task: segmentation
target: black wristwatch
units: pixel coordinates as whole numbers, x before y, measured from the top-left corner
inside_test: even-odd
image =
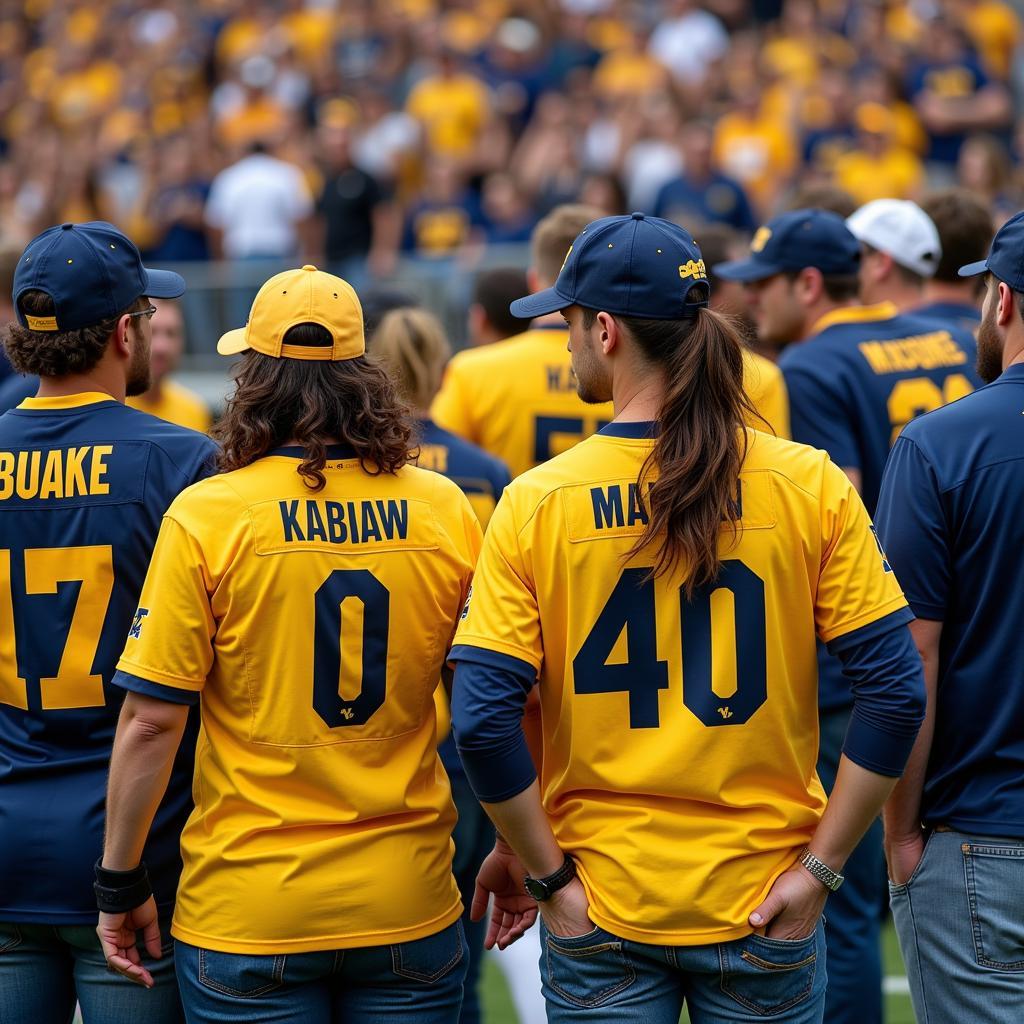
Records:
[[[556,892],[565,886],[577,876],[577,870],[575,862],[569,855],[565,855],[564,861],[561,867],[551,874],[543,878],[538,879],[528,876],[524,878],[524,885],[526,893],[539,902],[547,901]]]

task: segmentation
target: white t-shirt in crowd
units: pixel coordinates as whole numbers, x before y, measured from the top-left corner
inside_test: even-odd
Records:
[[[650,54],[663,64],[678,81],[690,84],[699,84],[706,76],[710,65],[726,55],[730,46],[728,34],[719,19],[709,12],[701,9],[695,9],[677,18],[662,22],[651,35],[648,46]]]
[[[251,154],[222,171],[213,181],[205,210],[206,223],[223,232],[224,255],[229,258],[275,257],[286,258],[296,256],[298,248],[297,224],[312,214],[313,202],[305,179],[299,167],[265,154]]]

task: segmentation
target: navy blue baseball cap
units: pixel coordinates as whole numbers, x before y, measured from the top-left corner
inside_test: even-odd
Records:
[[[774,218],[756,232],[752,240],[748,258],[716,264],[713,269],[722,279],[747,283],[763,280],[781,273],[813,267],[825,275],[856,275],[860,264],[861,246],[841,217],[833,212],[817,209],[802,209],[785,213]]]
[[[960,277],[970,277],[986,272],[990,272],[1016,292],[1024,292],[1024,210],[1011,217],[997,232],[992,242],[988,256],[983,260],[961,267],[958,272]]]
[[[75,330],[95,325],[120,314],[141,297],[176,298],[185,292],[185,280],[175,272],[145,269],[137,246],[109,222],[96,221],[81,224],[65,223],[45,230],[30,242],[19,260],[14,276],[13,299],[19,324],[32,330],[49,332]],[[40,290],[51,297],[55,307],[53,316],[40,317],[23,315],[18,300],[27,290]]]
[[[571,245],[555,284],[551,288],[511,302],[510,309],[514,316],[527,319],[558,311],[577,304],[586,308],[622,316],[656,320],[675,320],[694,315],[699,309],[708,305],[710,286],[699,248],[686,230],[667,220],[634,213],[627,216],[606,217],[590,223],[577,237]],[[696,301],[686,299],[695,286],[704,296]]]

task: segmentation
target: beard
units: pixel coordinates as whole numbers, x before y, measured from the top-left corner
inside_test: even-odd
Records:
[[[986,384],[991,383],[1003,373],[1003,342],[996,327],[994,315],[985,315],[979,325],[977,339],[977,361],[976,366],[978,374]]]
[[[136,336],[136,343],[127,369],[126,388],[126,397],[132,397],[140,395],[149,390],[152,385],[149,344],[140,330]]]
[[[600,363],[594,356],[590,347],[590,339],[587,337],[586,341],[574,347],[572,354],[572,369],[576,382],[577,395],[585,404],[600,404],[610,401],[612,397],[610,383],[603,379]]]

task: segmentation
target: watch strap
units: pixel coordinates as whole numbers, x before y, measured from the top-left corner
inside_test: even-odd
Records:
[[[832,869],[809,851],[805,849],[799,859],[799,863],[829,890],[834,892],[841,886],[845,877]]]
[[[525,879],[527,893],[539,901],[546,900],[574,879],[577,875],[577,869],[575,861],[566,853],[562,866],[549,875],[539,879],[534,879],[529,877]]]

